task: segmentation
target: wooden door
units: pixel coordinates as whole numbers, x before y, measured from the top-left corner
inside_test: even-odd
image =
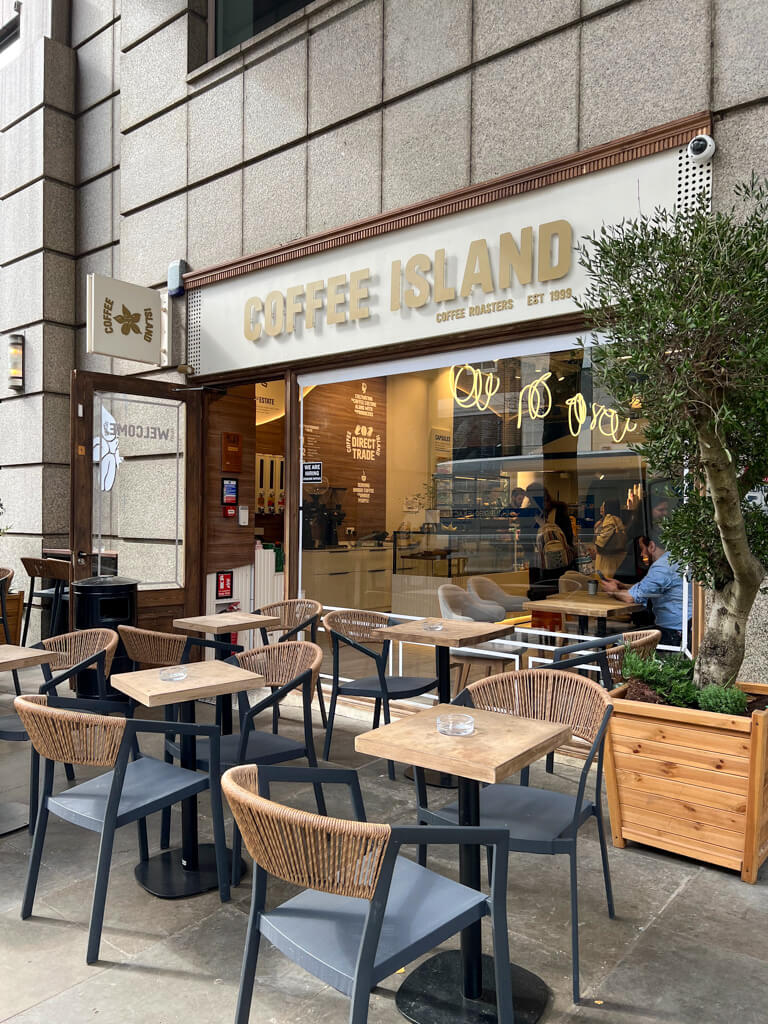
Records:
[[[71,494],[70,545],[74,581],[111,570],[116,558],[118,575],[139,580],[138,623],[141,627],[170,631],[173,618],[203,611],[202,522],[202,392],[185,388],[184,384],[74,370],[71,387]]]

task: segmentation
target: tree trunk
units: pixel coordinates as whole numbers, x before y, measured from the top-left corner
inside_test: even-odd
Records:
[[[715,431],[707,424],[698,426],[699,451],[724,553],[734,577],[723,589],[714,591],[714,602],[697,656],[694,679],[697,686],[702,687],[711,684],[734,685],[744,657],[747,619],[765,574],[765,569],[750,549],[741,508],[736,469],[733,460]]]
[[[750,610],[759,587],[755,587],[752,594],[743,594],[743,589],[730,582],[725,588],[714,592],[712,608],[708,617],[707,624],[696,658],[694,673],[694,682],[700,688],[712,684],[727,685],[735,683],[745,652],[746,626]]]

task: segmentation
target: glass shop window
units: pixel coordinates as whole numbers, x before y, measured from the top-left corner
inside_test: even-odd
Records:
[[[214,56],[224,53],[305,6],[306,0],[248,0],[215,0],[215,51]]]

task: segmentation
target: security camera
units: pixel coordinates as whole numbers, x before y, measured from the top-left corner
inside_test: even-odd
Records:
[[[715,153],[716,147],[714,139],[708,135],[696,135],[689,143],[687,147],[687,153],[692,163],[699,165],[709,162]]]

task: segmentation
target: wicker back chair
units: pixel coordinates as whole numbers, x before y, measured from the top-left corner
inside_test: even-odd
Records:
[[[113,630],[105,628],[79,630],[42,640],[39,645],[53,655],[49,665],[57,669],[67,669],[100,652],[105,651],[104,675],[108,678],[119,639],[118,634]]]
[[[609,669],[614,685],[619,686],[623,681],[623,665],[625,653],[628,648],[632,650],[642,658],[646,659],[652,657],[661,638],[661,632],[656,629],[649,629],[623,633],[622,636],[623,644],[609,648],[606,652]]]
[[[596,820],[602,861],[604,883],[609,916],[615,916],[602,810],[602,769],[605,736],[613,706],[608,691],[597,682],[574,673],[544,668],[504,673],[470,684],[461,696],[460,701],[488,711],[570,725],[574,735],[590,743],[575,795],[528,786],[528,768],[521,775],[521,786],[498,784],[481,789],[479,797],[481,827],[503,823],[508,830],[510,851],[551,855],[566,854],[570,857],[570,884],[573,999],[579,1003],[579,967],[577,877],[577,840],[579,831],[593,816]],[[455,823],[458,819],[458,804],[453,802],[437,810],[429,810],[426,786],[422,769],[416,769],[419,821],[423,824]],[[585,798],[590,770],[596,764],[594,798]]]
[[[540,668],[503,673],[471,683],[467,688],[472,704],[477,708],[515,716],[565,724],[571,727],[573,735],[590,743],[594,741],[611,701],[605,689],[596,682],[575,673]]]
[[[234,659],[241,668],[263,675],[266,685],[272,687],[283,686],[310,669],[314,684],[318,676],[323,656],[322,649],[316,644],[305,641],[285,641],[281,643],[240,652],[234,655]]]
[[[3,642],[9,644],[11,636],[7,612],[6,598],[15,572],[9,568],[0,568],[0,613],[4,634]],[[13,674],[15,683],[17,679],[16,673]],[[16,693],[20,692],[17,685]]]
[[[311,640],[315,642],[317,623],[322,612],[322,606],[319,602],[304,598],[300,598],[270,603],[259,608],[256,613],[280,618],[280,625],[267,630],[263,628],[262,633],[266,637],[269,633],[280,632],[279,640],[283,641],[303,630],[310,630]]]
[[[292,960],[351,999],[349,1024],[367,1024],[370,991],[381,981],[466,926],[490,913],[493,927],[498,1020],[513,1018],[506,917],[507,848],[505,832],[501,829],[429,829],[366,822],[357,773],[343,770],[240,766],[225,773],[221,785],[253,859],[255,868],[235,1024],[248,1024],[261,935]],[[440,844],[489,843],[496,856],[491,899],[398,855],[401,846],[419,843]],[[269,800],[269,781],[314,782],[348,785],[358,820],[342,820],[284,806]],[[305,890],[275,908],[266,906],[267,881],[270,874]]]
[[[45,758],[45,772],[21,913],[26,920],[32,912],[50,812],[69,823],[101,834],[85,962],[94,963],[98,958],[115,830],[125,825],[137,823],[140,862],[149,860],[146,819],[150,814],[210,789],[217,871],[221,901],[230,899],[219,773],[219,734],[217,726],[137,720],[124,717],[125,705],[111,701],[58,698],[55,694],[16,697],[14,706],[29,735],[36,756]],[[192,737],[205,738],[210,750],[211,768],[207,775],[163,763],[155,758],[142,756],[137,741],[141,733],[162,733],[169,730]],[[111,770],[53,795],[54,765],[57,760]],[[118,718],[101,711],[121,713]]]
[[[187,637],[180,634],[170,634],[162,632],[142,629],[126,625],[118,625],[117,629],[128,656],[136,665],[145,668],[157,668],[181,664],[187,648]]]
[[[47,695],[22,695],[14,700],[15,708],[37,753],[41,756],[53,761],[96,767],[113,767],[125,732],[126,718],[67,710],[48,706],[49,699]]]
[[[329,708],[323,759],[329,760],[336,705],[339,694],[374,699],[373,729],[378,727],[382,711],[385,724],[390,722],[389,702],[393,699],[408,699],[438,688],[437,674],[431,678],[412,676],[391,676],[385,675],[391,640],[380,636],[380,631],[389,624],[389,615],[380,612],[357,610],[330,611],[322,620],[331,637],[333,665],[332,694]],[[377,674],[358,678],[342,683],[340,677],[340,648],[343,644],[374,661]],[[389,778],[395,779],[394,762],[388,761]]]

